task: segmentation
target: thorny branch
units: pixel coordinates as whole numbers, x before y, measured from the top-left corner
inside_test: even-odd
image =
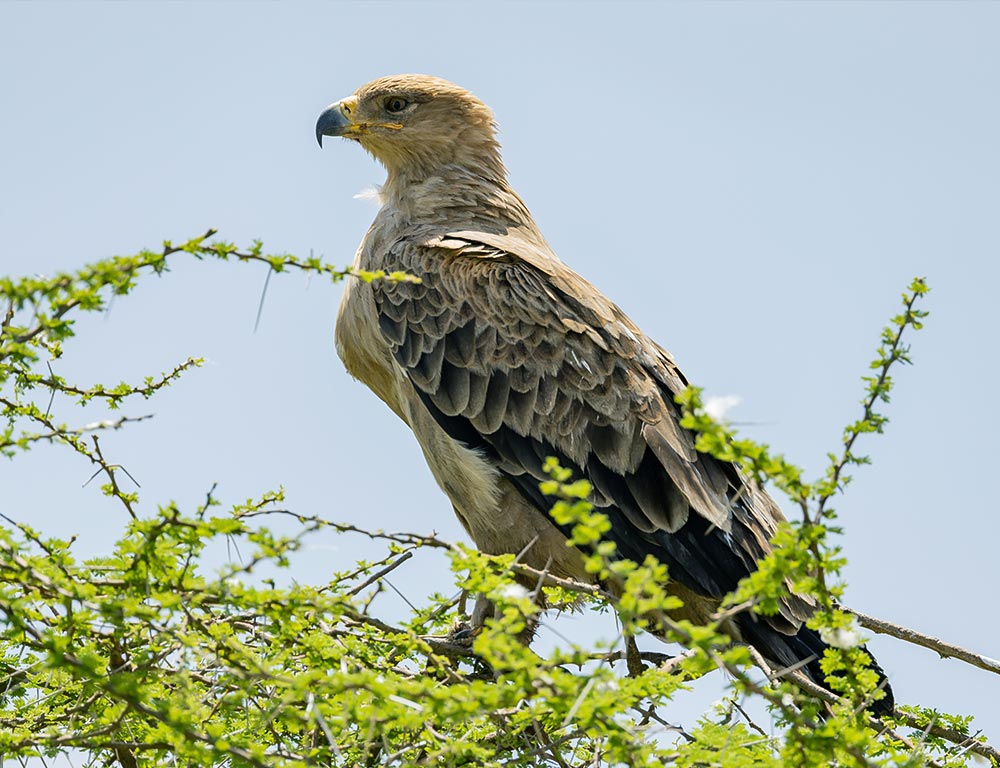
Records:
[[[141,385],[130,385],[114,389],[109,389],[100,385],[87,388],[69,384],[61,377],[51,374],[47,377],[32,374],[25,377],[25,383],[35,384],[66,394],[78,396],[82,404],[92,399],[102,399],[117,403],[126,398],[136,396],[148,398],[177,379],[190,368],[198,366],[201,361],[196,358],[189,358],[155,380],[151,380]]]
[[[910,643],[927,648],[936,652],[942,657],[954,658],[995,674],[1000,674],[1000,661],[974,652],[954,644],[897,624],[865,614],[850,608],[844,608],[850,613],[856,616],[861,626],[880,634],[885,634]]]
[[[473,655],[469,646],[429,637],[417,638],[412,631],[385,622],[369,615],[352,613],[351,620],[371,627],[389,636],[396,635],[410,637],[423,643],[429,658],[469,658]],[[613,600],[614,596],[596,585],[560,578],[518,564],[513,568],[523,575],[529,575],[534,579],[544,579],[547,585]],[[932,736],[952,741],[962,749],[966,749],[986,757],[1000,759],[1000,754],[993,748],[955,730],[933,723],[926,731]],[[354,533],[393,541],[420,542],[433,541],[432,547],[442,543],[434,537],[415,534],[383,534],[349,526]],[[397,569],[410,560],[410,552],[397,556],[361,582],[369,584],[388,571]],[[25,569],[26,577],[35,583],[46,584],[48,579],[29,564],[15,555],[9,561]],[[795,681],[811,695],[834,704],[837,697],[803,679]],[[255,621],[252,615],[237,620],[232,616],[221,614],[214,620],[230,622],[249,631],[254,627]],[[468,679],[453,667],[437,664],[445,679],[455,683]],[[217,636],[208,624],[188,613],[200,635],[208,639]],[[660,654],[643,654],[646,661],[663,664],[662,669],[676,667],[678,659],[666,659]],[[138,711],[161,719],[166,715],[125,697],[125,701]],[[774,695],[752,680],[745,679],[747,689],[766,697]],[[918,721],[905,713],[896,713],[898,720],[919,730]],[[732,668],[717,656],[716,662],[733,675],[743,675],[742,670]],[[80,599],[72,593],[53,584],[53,588],[66,599]],[[79,668],[79,661],[73,655],[66,655],[64,660],[75,668]],[[603,655],[604,661],[614,661],[622,657],[621,652]],[[262,669],[256,669],[251,674],[265,680],[268,673]],[[188,735],[208,744],[203,734],[192,731]],[[870,726],[880,732],[886,726],[871,719]],[[2,603],[0,609],[9,616],[14,607]],[[331,626],[328,630],[332,636],[338,636],[341,631]],[[310,518],[313,528],[317,527],[321,518]],[[11,679],[22,671],[10,670],[7,675]],[[124,748],[127,740],[121,738],[114,740]],[[145,748],[138,743],[129,747],[141,751]],[[36,632],[32,635],[42,644],[43,638]],[[771,703],[784,706],[784,701],[777,699]],[[232,754],[242,757],[247,756],[233,749]],[[236,670],[244,663],[234,660]],[[262,509],[252,515],[265,514]],[[693,651],[683,655],[690,659]],[[351,592],[361,591],[354,587]]]
[[[845,608],[857,617],[862,626],[930,649],[992,672],[1000,671],[1000,663],[951,643]],[[614,593],[597,584],[581,582],[555,576],[547,571],[534,569],[522,563],[515,563],[510,566],[510,573],[528,577],[540,584],[582,594],[598,597],[614,605],[618,599]],[[417,542],[435,547],[450,548],[455,547],[431,535],[372,532],[352,525],[332,523],[317,517],[301,517],[300,520],[361,534],[373,538],[383,538],[391,541],[410,544]],[[1000,759],[1000,752],[988,745],[977,742],[959,732],[934,724],[929,730],[931,734],[955,743],[985,757]],[[474,656],[468,644],[448,642],[445,638],[423,637],[433,650],[453,658]],[[802,675],[794,675],[795,683],[814,696],[830,703],[838,702],[839,697],[812,683]],[[751,607],[748,602],[717,611],[712,620],[720,623]],[[643,659],[672,666],[687,656],[673,657],[652,653],[642,653]],[[682,639],[686,633],[664,614],[656,618]],[[366,617],[361,620],[390,632],[405,632],[403,630]],[[893,715],[912,727],[917,727],[917,721],[912,715],[898,710]],[[625,658],[625,653],[620,651],[602,656],[605,661],[614,661]],[[723,662],[722,666],[732,674],[742,676],[742,672]],[[768,675],[773,673],[758,655],[757,663]],[[871,725],[879,730],[884,727],[872,718]],[[263,510],[253,515],[270,513]],[[284,510],[278,510],[283,514],[293,514]],[[794,672],[786,669],[783,673]]]
[[[82,715],[103,696],[123,707],[117,720],[99,729],[21,743],[111,750],[123,768],[137,766],[136,752],[170,750],[171,743],[124,739],[119,731],[126,712],[134,712],[162,723],[191,740],[255,767],[272,765],[259,754],[195,727],[181,715],[118,683],[118,676],[137,671],[126,651],[118,647],[113,618],[94,619],[98,637],[115,644],[107,672],[96,673],[92,661],[46,630],[57,626],[61,614],[49,607],[49,615],[24,613],[22,593],[13,598],[0,589],[0,611],[8,626],[23,632],[28,647],[96,686],[96,692],[68,711]],[[222,695],[236,690],[235,684],[223,682],[225,673],[241,684],[253,684],[264,696],[252,706],[265,708],[270,687],[290,680],[271,673],[243,644],[244,638],[265,648],[279,637],[264,617],[252,611],[235,614],[204,588],[185,587],[178,615],[183,617],[180,627],[152,616],[145,625],[149,631],[173,640],[144,662],[142,670],[169,678],[180,672],[179,660],[192,635],[212,651],[214,661],[188,672],[190,679],[209,686],[206,696],[217,696],[210,713],[222,705]],[[129,396],[149,397],[199,362],[190,359],[145,385],[110,388],[73,386],[50,370],[48,376],[31,373],[26,366],[37,359],[27,345],[40,344],[58,357],[58,341],[48,337],[74,308],[93,309],[97,300],[67,293],[76,279],[95,284],[102,275],[96,270],[61,277],[44,288],[50,311],[45,317],[39,310],[41,299],[31,299],[37,323],[21,328],[13,323],[27,300],[10,298],[0,328],[0,363],[16,362],[4,370],[0,385],[13,374],[17,390],[40,386],[85,402],[97,398],[115,405]],[[168,256],[178,253],[267,264],[269,274],[290,268],[342,278],[408,280],[407,275],[338,270],[317,260],[263,254],[259,243],[244,251],[226,243],[205,243],[216,231],[212,230],[177,247],[167,243],[160,254],[149,252],[108,270],[115,293],[128,291],[131,279],[142,269],[163,270]],[[345,604],[339,624],[317,616],[315,622],[333,641],[387,644],[385,639],[372,640],[364,628],[407,639],[446,685],[467,683],[477,677],[463,673],[451,662],[475,657],[470,644],[417,634],[369,615],[367,610]],[[89,611],[99,618],[105,608],[96,589],[125,587],[127,578],[73,582],[77,575],[60,563],[55,579],[0,537],[1,585],[8,579],[36,597],[50,598],[65,611]],[[122,501],[132,520],[139,522],[132,495],[119,488],[115,473],[126,469],[105,459],[95,434],[92,451],[81,438],[85,432],[116,428],[148,417],[123,417],[72,429],[53,423],[48,414],[14,397],[0,399],[9,422],[18,416],[45,428],[45,432],[0,435],[0,450],[43,441],[63,441],[85,456],[109,478],[110,494]],[[832,467],[813,522],[807,513],[805,523],[820,522],[826,500],[846,482],[845,467],[864,460],[853,455],[854,440],[863,432],[880,431],[884,419],[873,409],[878,400],[887,398],[890,365],[908,359],[901,338],[906,326],[920,327],[914,291],[894,331],[886,330],[878,377],[872,377],[862,420],[846,429],[843,452]],[[312,531],[323,527],[392,543],[397,551],[379,563],[354,570],[346,579],[364,578],[343,595],[353,597],[406,563],[418,547],[456,548],[434,536],[376,531],[273,508],[263,503],[245,508],[236,518],[244,522],[263,515],[288,515]],[[863,626],[933,650],[999,674],[1000,662],[906,628],[854,612]],[[531,577],[536,583],[596,597],[614,606],[619,597],[605,586],[559,578],[516,562],[508,568],[511,574]],[[917,718],[897,710],[897,721],[999,762],[1000,754],[992,746],[935,721],[924,729]],[[636,650],[593,655],[591,659],[607,663],[627,659],[634,674],[642,674],[641,659],[673,673],[699,652],[693,649],[678,657]],[[703,650],[713,663],[782,712],[794,715],[794,705],[725,659],[716,649]],[[574,740],[580,733],[551,734],[532,719],[534,738],[525,743],[562,766],[568,766],[557,748]],[[28,679],[39,663],[37,656],[23,664],[0,662],[0,698]],[[343,757],[310,693],[305,711],[291,716],[298,724],[319,726],[336,757]],[[841,699],[791,670],[770,671],[761,659],[758,663],[768,676],[789,677],[812,696],[832,704]],[[276,704],[267,722],[278,744],[270,756],[308,763],[312,761],[290,749],[271,721],[283,704]],[[696,643],[691,633],[660,610],[653,614],[658,627],[685,643]],[[383,733],[384,765],[426,744],[418,738],[393,753]],[[748,602],[720,611],[713,619],[716,625],[753,606]],[[54,560],[59,554],[24,527],[25,536]],[[248,573],[270,555],[260,554],[229,574]],[[168,525],[183,525],[176,515],[149,534],[155,538]],[[847,749],[860,765],[870,764],[865,755],[848,745]],[[189,551],[178,583],[185,583],[193,556]],[[644,717],[669,727],[650,706]],[[39,733],[58,723],[39,721],[33,724]],[[583,702],[589,689],[583,687],[570,714]],[[881,733],[887,726],[871,718],[868,725]],[[148,553],[140,551],[132,562],[137,569]],[[417,678],[415,671],[392,667],[405,677]],[[594,748],[594,765],[599,761],[599,745]],[[397,696],[397,703],[420,706]],[[912,744],[905,737],[892,733],[902,743]],[[428,726],[431,737],[445,739]]]
[[[954,644],[943,642],[917,632],[846,609],[858,617],[863,626],[892,635],[902,640],[934,649],[945,655],[950,656],[990,671],[997,671],[991,664],[997,664],[994,660],[969,651]],[[515,572],[544,580],[546,585],[584,594],[599,596],[614,606],[617,600],[616,595],[597,585],[556,577],[522,564],[516,564],[511,568]],[[983,756],[1000,761],[1000,751],[990,745],[981,743],[952,729],[934,724],[928,729],[930,734],[942,738]],[[839,697],[791,670],[772,671],[759,655],[755,654],[755,662],[770,676],[781,677],[787,675],[795,684],[815,697],[832,704],[840,701]],[[745,684],[754,692],[770,698],[770,694],[748,678],[742,671],[729,664],[716,655],[714,659],[721,667]],[[683,639],[686,632],[664,615],[658,615],[656,620]],[[911,715],[897,709],[892,716],[917,729],[920,723]],[[870,726],[881,731],[885,727],[876,719],[870,718]],[[713,619],[731,615],[731,611],[719,611]],[[772,700],[772,704],[788,706],[778,700]]]
[[[887,401],[891,390],[890,371],[896,363],[909,363],[908,348],[901,343],[908,327],[918,331],[922,326],[921,319],[927,313],[914,307],[927,291],[926,281],[918,278],[912,283],[910,292],[905,295],[904,312],[894,319],[895,330],[891,326],[883,329],[883,342],[879,350],[879,359],[872,365],[877,365],[878,375],[866,378],[869,389],[867,397],[862,402],[863,412],[861,420],[847,427],[845,431],[842,453],[831,466],[828,473],[828,485],[820,494],[817,516],[822,516],[826,503],[842,486],[845,479],[843,472],[849,464],[867,463],[867,459],[856,456],[853,452],[854,444],[861,435],[868,432],[881,432],[886,421],[885,417],[875,411],[875,405],[879,400]]]

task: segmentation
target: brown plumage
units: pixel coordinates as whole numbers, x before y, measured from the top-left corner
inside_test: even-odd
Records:
[[[702,622],[767,552],[781,514],[773,500],[732,465],[695,451],[693,435],[679,426],[674,396],[688,384],[668,353],[648,337],[615,305],[553,254],[523,202],[508,185],[490,110],[466,90],[429,76],[404,75],[376,80],[324,111],[317,125],[317,136],[341,136],[356,141],[387,168],[381,207],[355,258],[355,266],[367,270],[406,271],[421,282],[349,282],[341,303],[336,330],[337,349],[349,372],[367,385],[412,428],[435,477],[473,541],[484,551],[495,554],[525,551],[524,562],[562,576],[589,580],[578,554],[565,546],[566,536],[547,515],[551,502],[538,491],[544,459],[551,455],[593,484],[593,504],[609,516],[618,553],[641,562],[650,553],[668,566],[671,590],[686,602],[677,615]],[[736,639],[750,643],[779,668],[814,659],[807,668],[822,681],[814,656],[822,653],[822,641],[802,625],[814,608],[810,598],[790,594],[775,617],[740,616],[725,628]]]

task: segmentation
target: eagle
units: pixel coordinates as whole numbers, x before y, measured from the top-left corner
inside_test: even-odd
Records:
[[[590,582],[580,551],[567,545],[568,532],[548,514],[553,502],[539,490],[548,456],[591,484],[590,502],[607,516],[617,555],[641,563],[651,554],[668,567],[668,591],[684,603],[673,616],[705,624],[723,600],[769,551],[782,514],[768,494],[735,466],[695,450],[695,435],[681,427],[676,397],[689,384],[668,352],[642,332],[623,311],[554,254],[526,206],[508,182],[492,111],[471,93],[441,78],[409,74],[376,79],[322,111],[316,125],[316,138],[340,137],[357,143],[385,167],[388,176],[379,193],[381,207],[356,253],[354,267],[371,272],[406,272],[420,281],[349,281],[343,295],[336,322],[335,345],[348,372],[369,387],[413,431],[432,473],[477,548],[489,554],[519,553],[524,564],[566,578]],[[751,645],[776,668],[801,668],[819,684],[825,685],[819,661],[826,646],[818,634],[804,625],[816,607],[809,596],[790,593],[773,617],[740,612],[723,626],[733,640]],[[871,707],[876,714],[892,712],[892,693],[875,660],[886,695]],[[484,621],[490,606],[479,602],[472,623]]]

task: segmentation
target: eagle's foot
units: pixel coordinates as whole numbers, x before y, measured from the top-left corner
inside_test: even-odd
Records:
[[[453,625],[450,631],[446,637],[446,642],[457,645],[471,646],[475,638],[482,631],[482,626],[474,626],[467,621],[461,620],[457,620]]]
[[[501,619],[502,612],[493,602],[483,595],[478,595],[470,618],[469,625],[474,634],[478,634],[482,629],[489,618]],[[516,635],[519,642],[529,647],[536,634],[539,624],[539,619],[535,616],[526,616],[524,629]]]

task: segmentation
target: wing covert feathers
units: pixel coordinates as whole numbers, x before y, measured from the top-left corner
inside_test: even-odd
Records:
[[[735,469],[695,450],[692,435],[679,426],[674,396],[687,384],[668,354],[641,333],[617,307],[530,238],[482,233],[459,232],[424,240],[398,240],[368,267],[404,271],[420,278],[420,283],[377,281],[372,284],[379,327],[393,357],[412,382],[421,400],[451,437],[486,452],[506,476],[546,515],[549,504],[537,491],[545,457],[552,455],[593,483],[595,506],[621,518],[611,521],[623,556],[631,546],[640,561],[650,550],[668,564],[672,576],[700,594],[722,597],[766,554],[780,513],[765,495],[751,492]],[[808,606],[792,600],[786,611],[789,629],[808,614]]]

